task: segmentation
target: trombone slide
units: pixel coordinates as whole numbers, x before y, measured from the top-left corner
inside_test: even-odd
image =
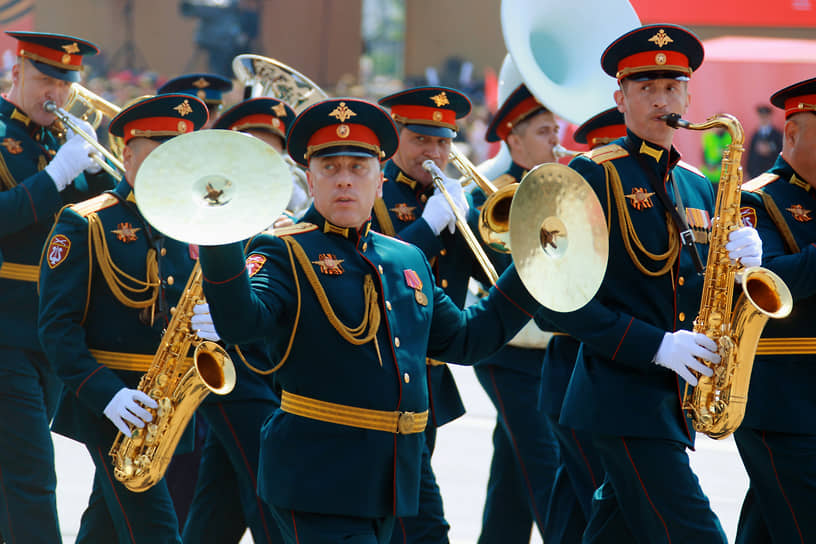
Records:
[[[444,185],[444,177],[442,172],[432,160],[429,159],[423,162],[423,168],[431,174],[435,186],[442,194],[451,208],[456,219],[456,225],[471,250],[493,286],[498,281],[498,274],[482,248],[478,240],[468,225],[467,220],[461,213]]]

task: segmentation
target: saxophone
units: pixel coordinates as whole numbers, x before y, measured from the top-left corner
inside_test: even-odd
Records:
[[[762,267],[745,268],[731,262],[725,247],[730,232],[741,226],[740,204],[742,173],[740,162],[743,151],[744,131],[739,121],[733,115],[721,114],[707,119],[704,123],[694,124],[682,119],[676,113],[663,117],[669,126],[701,131],[722,125],[728,132],[732,139],[723,156],[711,232],[700,310],[694,321],[693,332],[703,333],[717,343],[722,361],[716,365],[699,360],[714,370],[711,377],[698,375],[698,385],[690,389],[687,385],[683,400],[683,409],[689,412],[696,430],[716,439],[724,438],[736,430],[744,416],[756,348],[763,329],[769,318],[785,318],[792,309],[792,298],[788,288],[779,276]],[[735,278],[739,279],[742,290],[736,304],[732,304]]]
[[[132,436],[128,438],[121,431],[114,440],[109,453],[113,459],[115,477],[132,492],[144,492],[161,480],[188,423],[198,406],[210,391],[224,396],[234,388],[236,378],[234,366],[226,351],[216,343],[202,340],[189,328],[195,304],[204,301],[201,281],[202,277],[200,265],[197,261],[176,307],[171,310],[172,317],[149,369],[141,378],[138,389],[154,399],[159,407],[150,410],[154,419],[143,428],[131,427]],[[192,345],[196,347],[192,359],[187,356]]]

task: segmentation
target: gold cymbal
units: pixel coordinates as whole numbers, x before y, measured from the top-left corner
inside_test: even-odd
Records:
[[[513,260],[519,275],[528,291],[545,307],[560,312],[573,311],[583,306],[595,295],[604,277],[608,256],[608,238],[606,220],[599,200],[586,180],[575,170],[559,163],[547,163],[535,167],[522,180],[513,198],[510,213],[510,239]]]
[[[139,209],[150,224],[166,235],[181,241],[203,245],[220,245],[246,239],[266,229],[284,210],[292,192],[292,178],[284,159],[271,146],[247,134],[228,130],[209,129],[177,136],[163,143],[151,152],[140,166],[134,182],[134,195]]]

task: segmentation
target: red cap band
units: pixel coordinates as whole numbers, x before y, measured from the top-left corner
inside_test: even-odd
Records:
[[[381,155],[379,139],[371,129],[364,125],[343,123],[341,124],[332,124],[321,128],[314,132],[308,142],[306,152],[304,156],[306,160],[315,152],[328,147],[341,146],[352,146],[361,147],[369,150],[375,153],[378,157]]]
[[[806,95],[802,95],[789,98],[785,101],[785,115],[786,119],[793,114],[806,111],[816,111],[816,94],[810,94]]]
[[[59,49],[54,49],[38,44],[28,42],[18,41],[17,51],[17,55],[23,57],[30,58],[31,60],[43,62],[67,70],[77,70],[81,69],[82,55],[76,54],[71,54]]]
[[[626,135],[626,128],[624,124],[617,125],[609,125],[592,130],[587,133],[586,139],[591,148],[600,144],[605,144],[612,140],[622,137]]]
[[[456,131],[456,112],[451,110],[415,105],[395,105],[391,107],[392,117],[398,122],[404,124],[418,124],[444,127]]]
[[[194,130],[194,124],[192,121],[171,117],[152,117],[137,119],[125,124],[123,129],[125,145],[131,139],[137,137],[172,136],[186,133]]]
[[[276,133],[285,138],[286,126],[279,118],[273,115],[263,114],[251,114],[239,119],[231,124],[228,128],[232,130],[243,130],[251,128],[263,128]]]
[[[507,113],[504,117],[505,120],[496,129],[496,133],[502,141],[512,132],[513,127],[536,111],[544,108],[533,95],[522,101]]]
[[[652,50],[638,53],[624,58],[618,63],[617,79],[620,80],[632,74],[650,71],[673,71],[680,72],[690,75],[692,71],[689,65],[688,57],[684,54],[676,51],[656,51]]]

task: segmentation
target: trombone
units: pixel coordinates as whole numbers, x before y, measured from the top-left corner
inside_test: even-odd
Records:
[[[92,160],[117,180],[120,181],[125,170],[124,166],[118,158],[95,140],[92,136],[88,134],[73,121],[67,111],[61,108],[54,102],[49,100],[44,103],[43,108],[44,110],[57,116],[63,124],[69,128],[75,133],[84,139],[99,153],[110,161],[110,165],[101,157],[95,153],[91,155]]]
[[[456,221],[456,225],[471,250],[493,286],[498,281],[498,274],[481,246],[477,238],[467,224],[467,220],[461,213],[447,190],[444,186],[444,177],[442,172],[432,160],[428,159],[423,162],[422,167],[431,174],[436,189],[440,191],[453,211]]]

